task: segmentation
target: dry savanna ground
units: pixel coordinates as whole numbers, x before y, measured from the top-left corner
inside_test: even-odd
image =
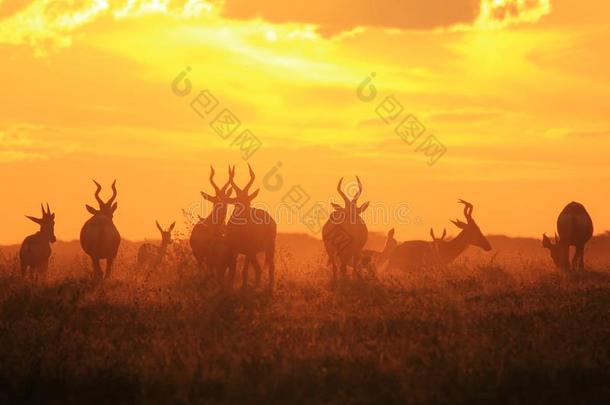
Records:
[[[288,402],[343,403],[602,403],[610,400],[610,267],[601,259],[593,261],[587,273],[566,275],[553,268],[536,241],[511,241],[497,237],[493,245],[506,247],[488,256],[468,255],[450,267],[406,273],[381,271],[374,277],[354,278],[331,290],[319,241],[297,236],[282,236],[278,244],[277,265],[277,287],[273,296],[253,289],[223,293],[212,283],[201,280],[183,244],[176,244],[168,261],[149,277],[135,270],[133,260],[138,244],[123,243],[113,279],[97,286],[88,277],[91,268],[74,243],[58,243],[46,281],[35,284],[22,281],[15,270],[14,247],[4,248],[0,264],[0,403],[23,402],[115,403],[119,402],[164,403]]]

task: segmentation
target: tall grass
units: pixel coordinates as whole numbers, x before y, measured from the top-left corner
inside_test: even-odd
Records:
[[[610,397],[610,273],[604,267],[580,275],[562,274],[540,263],[461,262],[457,265],[408,273],[380,271],[374,279],[352,278],[331,289],[323,255],[304,259],[280,249],[277,259],[277,287],[273,296],[253,288],[223,292],[215,283],[203,281],[184,245],[179,243],[163,266],[148,277],[135,271],[132,251],[123,251],[112,280],[97,285],[89,280],[90,265],[83,257],[54,264],[46,281],[35,284],[20,280],[10,259],[5,260],[0,278],[0,402],[109,402],[198,403],[239,402],[408,403],[523,402],[599,402]]]

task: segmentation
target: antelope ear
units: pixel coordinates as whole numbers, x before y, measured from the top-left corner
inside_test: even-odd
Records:
[[[361,205],[358,209],[358,213],[363,213],[369,206],[370,202],[368,200],[367,202]]]
[[[340,205],[335,203],[331,203],[332,207],[337,211],[341,211],[345,208]]]
[[[217,198],[208,194],[204,192],[201,192],[201,196],[205,199],[213,203],[216,202],[217,202]]]
[[[54,221],[55,217],[55,213],[52,213],[51,215],[51,219],[53,219]]]
[[[115,201],[115,203],[113,203],[111,207],[111,211],[114,213],[118,207],[118,205]]]
[[[393,227],[388,233],[388,235],[387,233],[388,238],[393,238],[395,233],[395,229]]]
[[[36,223],[40,225],[41,223],[42,225],[42,219],[36,218],[31,216],[27,216],[25,217]]]
[[[88,205],[86,205],[86,207],[87,211],[93,215],[95,215],[99,213],[99,211],[92,207]]]
[[[452,220],[451,222],[457,227],[461,229],[465,229],[469,226],[467,224],[459,220],[455,221]]]
[[[173,231],[174,228],[176,223],[174,222],[170,225],[169,230],[169,232]]]

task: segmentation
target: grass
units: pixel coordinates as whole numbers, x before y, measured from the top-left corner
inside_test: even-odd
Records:
[[[424,269],[412,274],[382,273],[378,279],[349,281],[334,289],[329,288],[328,272],[322,268],[323,257],[302,260],[281,252],[278,259],[278,283],[274,295],[250,289],[226,294],[200,279],[192,266],[179,259],[180,271],[171,262],[147,280],[140,274],[135,274],[128,260],[119,263],[113,280],[97,286],[84,276],[89,270],[84,261],[55,264],[55,274],[45,283],[25,283],[6,269],[0,277],[0,402],[193,403],[255,402],[260,403],[492,403],[600,403],[610,401],[610,273],[605,269],[578,275],[563,274],[536,264],[463,264],[444,269]]]

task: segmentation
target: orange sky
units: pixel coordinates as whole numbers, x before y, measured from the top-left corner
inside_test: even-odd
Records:
[[[180,210],[200,204],[199,190],[208,190],[208,165],[215,164],[219,178],[225,178],[227,163],[236,163],[241,180],[248,170],[241,149],[231,144],[242,130],[248,129],[261,141],[261,148],[248,159],[258,174],[259,202],[275,210],[290,187],[300,185],[314,201],[338,200],[334,186],[342,175],[348,184],[357,173],[365,184],[362,201],[370,200],[376,208],[365,216],[371,230],[384,230],[396,224],[398,239],[427,238],[430,226],[456,233],[448,219],[461,215],[458,197],[475,203],[474,217],[486,233],[531,236],[554,231],[554,221],[561,208],[573,199],[586,205],[599,232],[610,229],[606,187],[609,183],[610,119],[609,112],[610,4],[605,1],[548,0],[310,1],[300,5],[277,0],[174,1],[164,0],[0,0],[0,166],[0,182],[3,186],[1,243],[19,242],[36,227],[23,216],[37,214],[40,201],[49,201],[57,216],[56,235],[61,239],[75,239],[88,214],[83,205],[94,203],[92,177],[107,187],[117,177],[119,206],[115,221],[125,239],[158,237],[154,222],[184,221]],[[228,107],[242,123],[236,134],[225,141],[209,127],[213,117]],[[417,142],[410,146],[394,133],[396,124],[411,113],[427,128]],[[446,147],[446,152],[433,166],[416,147],[431,133]],[[220,103],[209,117],[199,117],[189,103],[206,88]],[[375,114],[377,106],[390,95],[405,108],[393,124],[387,124]],[[173,94],[170,83],[189,65],[192,92],[183,98]],[[369,103],[359,100],[356,89],[373,72],[377,97]],[[279,161],[283,184],[279,191],[263,186],[263,177]],[[300,221],[278,218],[281,231],[310,232]]]

